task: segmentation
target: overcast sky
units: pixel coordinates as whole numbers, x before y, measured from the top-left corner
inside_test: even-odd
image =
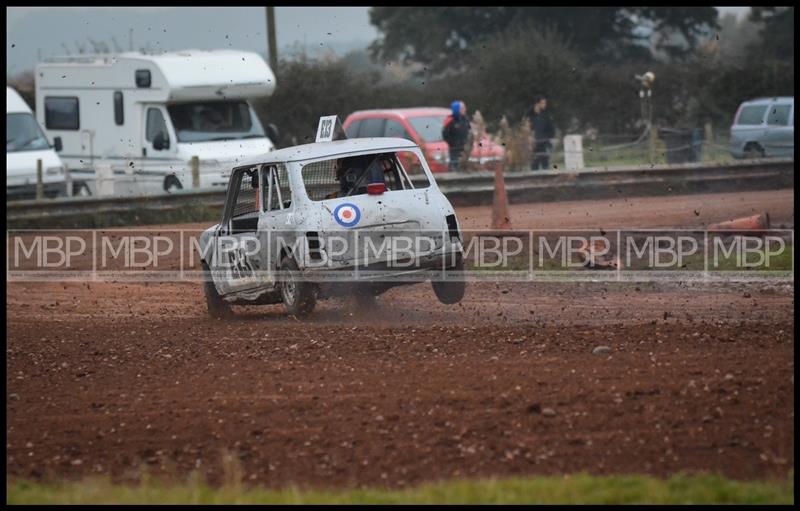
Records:
[[[133,48],[137,49],[148,44],[155,50],[200,49],[230,48],[265,53],[267,48],[266,37],[266,19],[264,7],[7,7],[7,75],[34,68],[39,58],[66,54],[65,46],[72,53],[78,53],[76,42],[91,50],[88,38],[108,44],[113,51],[112,36],[123,50],[129,50],[129,32],[133,28]],[[305,44],[309,52],[318,49],[331,49],[340,55],[351,49],[364,47],[377,37],[377,31],[369,22],[368,7],[276,7],[276,28],[279,51],[293,44]],[[748,12],[750,7],[719,7],[721,13],[733,12],[740,16]]]

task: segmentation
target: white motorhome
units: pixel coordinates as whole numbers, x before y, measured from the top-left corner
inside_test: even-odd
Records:
[[[277,137],[276,129],[270,124],[266,132],[251,105],[250,99],[271,95],[275,87],[275,76],[262,57],[255,53],[229,50],[186,50],[152,55],[135,52],[107,55],[63,57],[40,63],[36,69],[36,108],[38,119],[48,136],[61,138],[63,146],[62,158],[77,183],[83,175],[89,189],[93,188],[95,165],[102,163],[113,166],[115,176],[134,175],[155,184],[156,190],[169,192],[193,186],[192,157],[199,157],[200,187],[227,186],[230,170],[238,161],[274,149],[273,139]]]
[[[32,111],[20,95],[12,87],[7,87],[7,197],[24,199],[35,197],[37,180],[37,160],[42,160],[42,179],[44,195],[49,197],[62,196],[65,192],[65,167],[37,123]],[[55,140],[56,149],[61,142]]]

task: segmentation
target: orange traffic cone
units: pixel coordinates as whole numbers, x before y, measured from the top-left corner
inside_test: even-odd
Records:
[[[511,229],[511,224],[509,210],[509,202],[506,192],[503,174],[503,165],[496,165],[495,170],[495,179],[494,194],[492,214],[492,229]]]
[[[767,212],[748,217],[735,219],[728,221],[709,225],[708,231],[724,231],[732,233],[739,232],[746,232],[752,234],[758,234],[770,228],[770,218]]]

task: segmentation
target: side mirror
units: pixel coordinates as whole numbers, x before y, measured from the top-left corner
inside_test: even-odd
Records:
[[[277,145],[277,144],[279,137],[279,131],[277,127],[273,124],[271,123],[267,125],[267,134],[273,143],[273,144]]]
[[[59,135],[53,139],[54,144],[52,145],[56,152],[61,152],[63,149],[63,144],[62,139]]]
[[[154,149],[159,151],[169,149],[170,145],[168,138],[165,136],[164,132],[158,132],[154,137],[152,144]]]

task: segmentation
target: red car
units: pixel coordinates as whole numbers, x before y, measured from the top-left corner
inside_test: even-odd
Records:
[[[451,112],[448,108],[426,107],[417,108],[368,110],[354,112],[347,117],[343,126],[349,138],[385,137],[397,137],[409,139],[421,147],[433,172],[448,172],[449,158],[448,144],[442,140],[442,129],[446,118]],[[482,170],[494,170],[496,165],[502,165],[505,153],[502,146],[490,140],[486,135],[480,140],[474,140],[470,161]]]

